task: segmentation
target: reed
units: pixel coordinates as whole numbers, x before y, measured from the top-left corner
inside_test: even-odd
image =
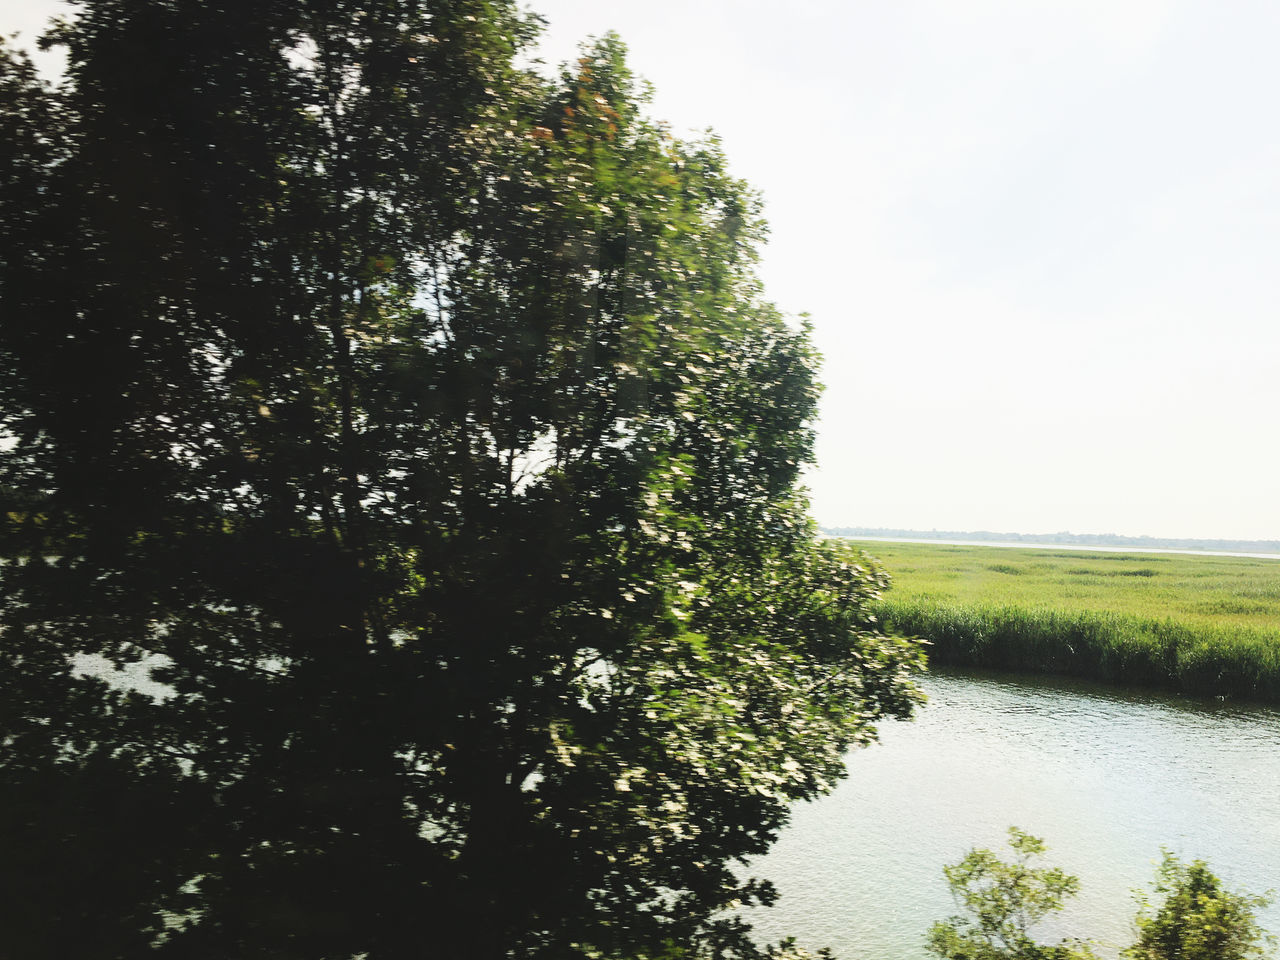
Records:
[[[926,544],[853,544],[877,556],[895,582],[875,610],[891,631],[928,640],[933,662],[1069,675],[1158,687],[1192,695],[1234,697],[1280,703],[1280,560],[1172,555],[1083,554],[1075,551],[1023,550]]]

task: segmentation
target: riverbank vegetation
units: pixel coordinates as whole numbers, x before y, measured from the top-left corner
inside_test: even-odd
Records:
[[[932,662],[1044,672],[1147,685],[1199,696],[1230,696],[1280,703],[1280,561],[1257,558],[1170,554],[1141,554],[929,544],[848,541],[849,545],[877,556],[893,580],[875,611],[892,631],[929,640]]]

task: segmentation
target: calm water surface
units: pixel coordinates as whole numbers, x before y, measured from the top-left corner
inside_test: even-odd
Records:
[[[1256,893],[1280,886],[1280,711],[1125,692],[1085,683],[952,671],[932,673],[922,684],[931,699],[913,722],[891,722],[881,726],[881,743],[850,755],[849,776],[832,795],[800,807],[771,854],[755,862],[751,873],[772,878],[783,896],[774,909],[748,912],[763,942],[793,934],[808,947],[831,946],[841,960],[924,960],[923,939],[931,923],[957,912],[940,870],[974,846],[1005,848],[1005,829],[1012,824],[1047,840],[1046,861],[1080,877],[1082,892],[1057,919],[1038,929],[1044,939],[1072,936],[1095,939],[1106,957],[1132,942],[1133,889],[1149,885],[1163,844],[1185,859],[1203,858],[1233,888]],[[1261,914],[1263,925],[1280,935],[1280,905]]]

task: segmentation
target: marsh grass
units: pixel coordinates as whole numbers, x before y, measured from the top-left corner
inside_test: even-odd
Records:
[[[933,662],[1056,673],[1156,686],[1196,695],[1240,697],[1280,702],[1280,560],[1185,555],[1085,554],[1077,551],[866,542],[851,544],[877,557],[893,578],[893,585],[877,609],[891,631],[928,639]]]

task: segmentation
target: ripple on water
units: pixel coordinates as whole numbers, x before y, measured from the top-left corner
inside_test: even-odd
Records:
[[[940,871],[974,846],[1003,847],[1006,827],[1014,824],[1047,840],[1050,862],[1080,876],[1082,893],[1058,919],[1040,930],[1045,939],[1066,936],[1095,937],[1108,955],[1132,940],[1133,889],[1148,885],[1163,844],[1184,858],[1204,858],[1231,886],[1257,893],[1280,885],[1280,711],[1122,691],[1087,683],[950,671],[931,674],[923,683],[930,700],[915,721],[884,723],[881,743],[850,755],[850,777],[829,797],[800,806],[773,851],[753,864],[752,872],[773,879],[783,896],[777,907],[747,914],[765,941],[793,933],[811,947],[830,945],[843,960],[926,960],[922,940],[931,923],[956,911]],[[1262,914],[1263,924],[1280,934],[1280,905]]]

